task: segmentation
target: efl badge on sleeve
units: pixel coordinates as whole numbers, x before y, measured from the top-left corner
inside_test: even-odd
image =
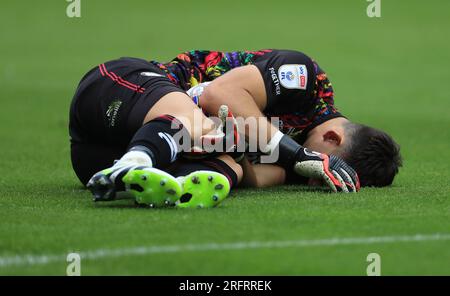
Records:
[[[307,69],[305,65],[295,64],[287,64],[283,65],[279,68],[278,75],[282,86],[288,89],[301,89],[306,90],[307,86],[307,82],[308,74]]]

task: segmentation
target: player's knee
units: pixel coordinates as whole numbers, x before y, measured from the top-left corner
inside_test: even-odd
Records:
[[[210,118],[206,117],[202,110],[191,101],[187,102],[183,100],[182,104],[174,104],[173,110],[171,111],[171,115],[178,119],[190,133],[192,139],[197,139],[204,135],[205,135],[215,130],[215,126],[214,122]]]
[[[243,177],[243,170],[240,164],[239,164],[230,156],[225,154],[218,157],[218,158],[227,164],[235,173],[237,177],[238,183],[238,185],[241,181]]]
[[[184,128],[188,131],[192,139],[197,138],[208,133],[214,129],[214,122],[205,116],[202,111],[185,93],[179,92],[172,92],[163,97],[150,109],[143,123],[145,123],[164,114],[171,115],[183,124]]]
[[[224,102],[219,101],[219,97],[217,94],[222,91],[224,90],[218,81],[214,81],[214,82],[208,85],[203,92],[200,98],[200,105],[204,111],[205,110],[208,113],[213,114],[217,113],[217,112],[219,108],[223,103]]]

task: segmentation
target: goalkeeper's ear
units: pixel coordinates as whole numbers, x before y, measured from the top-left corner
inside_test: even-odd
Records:
[[[343,135],[341,135],[337,132],[333,130],[329,130],[323,134],[323,141],[329,144],[336,146],[336,148],[340,146],[342,146],[341,145],[343,141]]]

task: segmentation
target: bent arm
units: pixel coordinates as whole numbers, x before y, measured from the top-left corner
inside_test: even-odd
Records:
[[[285,170],[281,167],[276,165],[268,164],[251,164],[245,156],[244,159],[240,162],[243,172],[243,178],[241,184],[242,186],[256,188],[263,188],[267,187],[280,185],[284,184],[286,176]]]
[[[234,69],[210,83],[202,94],[200,100],[200,105],[208,114],[217,114],[221,105],[227,105],[233,113],[235,117],[240,117],[244,119],[253,118],[258,119],[265,116],[261,111],[265,109],[267,102],[267,97],[263,79],[257,67],[252,65],[248,65]],[[258,130],[267,131],[267,140],[268,142],[279,129],[266,120],[262,121],[258,120],[256,126],[245,125],[246,139],[250,135],[255,136],[259,139],[260,136]],[[262,128],[260,124],[266,125]]]

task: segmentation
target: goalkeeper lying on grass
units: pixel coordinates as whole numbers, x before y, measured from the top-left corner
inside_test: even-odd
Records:
[[[351,123],[334,108],[332,88],[325,74],[314,61],[300,52],[277,50],[264,50],[255,52],[226,52],[194,51],[182,54],[169,63],[148,62],[140,59],[127,58],[111,61],[94,68],[84,76],[77,90],[71,106],[70,125],[72,163],[77,176],[93,193],[97,201],[114,199],[117,192],[127,191],[133,195],[138,203],[156,206],[178,204],[188,206],[213,206],[225,198],[229,188],[235,187],[242,177],[242,167],[228,155],[214,155],[196,162],[180,161],[179,156],[192,150],[191,142],[199,142],[215,133],[215,124],[202,113],[200,124],[193,124],[200,106],[206,114],[217,114],[220,105],[227,104],[235,115],[243,118],[278,117],[282,125],[277,128],[267,120],[252,127],[246,126],[245,139],[268,137],[257,150],[278,155],[273,166],[251,165],[244,161],[248,183],[254,186],[276,185],[286,181],[286,174],[321,180],[334,191],[355,192],[362,186],[385,186],[391,184],[400,164],[399,146],[385,133],[368,127]],[[199,85],[204,92],[191,98],[185,92],[203,82],[215,80],[207,86]],[[266,178],[251,178],[253,170],[269,168],[272,173]],[[184,143],[174,141],[183,134]],[[312,152],[300,144],[320,152]],[[220,140],[220,135],[216,135],[216,142]]]

